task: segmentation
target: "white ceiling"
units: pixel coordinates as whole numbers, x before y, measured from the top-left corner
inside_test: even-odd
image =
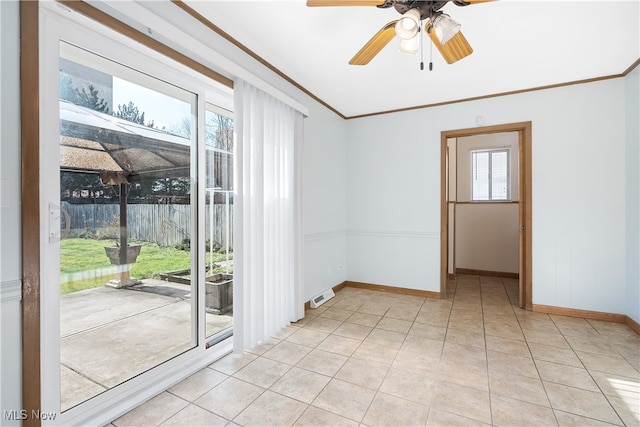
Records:
[[[351,66],[347,62],[381,27],[400,16],[394,8],[380,9],[373,7],[307,7],[304,0],[274,1],[266,0],[258,1],[182,0],[189,6],[345,117],[350,117],[452,101],[621,74],[640,58],[640,1],[523,1],[503,0],[460,7],[450,2],[442,9],[462,25],[462,31],[474,50],[473,54],[451,65],[446,63],[434,47],[433,54],[434,71],[428,71],[430,43],[425,42],[424,54],[425,70],[419,71],[420,57],[397,53],[398,41],[394,40],[366,66]]]

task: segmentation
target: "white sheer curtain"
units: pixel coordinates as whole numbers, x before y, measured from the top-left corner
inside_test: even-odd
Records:
[[[273,97],[241,80],[235,80],[234,85],[234,99],[235,111],[234,126],[236,134],[235,149],[236,162],[234,187],[234,352],[242,352],[267,339],[280,329],[304,316],[301,205],[301,165],[303,117],[301,113]]]

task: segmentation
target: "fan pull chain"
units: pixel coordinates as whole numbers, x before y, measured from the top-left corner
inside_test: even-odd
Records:
[[[432,71],[433,69],[432,55],[433,51],[433,42],[430,38],[430,48],[429,67],[429,71]]]
[[[421,31],[422,25],[422,20],[418,30],[420,34],[419,34],[420,54],[420,70],[424,70],[423,51],[423,42],[422,29]]]

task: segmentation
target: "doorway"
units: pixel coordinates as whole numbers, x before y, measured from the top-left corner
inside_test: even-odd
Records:
[[[518,142],[518,171],[519,175],[518,184],[519,199],[518,216],[519,229],[518,238],[518,275],[519,279],[518,292],[518,302],[520,307],[531,310],[532,304],[532,274],[531,245],[532,237],[531,176],[531,121],[510,124],[446,131],[441,132],[441,270],[440,274],[441,282],[440,294],[442,299],[447,297],[447,289],[448,271],[450,259],[451,237],[451,219],[449,189],[449,158],[448,141],[453,138],[460,138],[481,135],[499,134],[512,132],[517,134]]]

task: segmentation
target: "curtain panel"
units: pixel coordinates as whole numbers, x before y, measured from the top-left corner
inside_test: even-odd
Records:
[[[304,317],[303,276],[303,250],[301,208],[303,117],[297,110],[241,80],[236,80],[234,84],[235,128],[234,230],[234,352],[243,352],[266,340],[285,326]]]

